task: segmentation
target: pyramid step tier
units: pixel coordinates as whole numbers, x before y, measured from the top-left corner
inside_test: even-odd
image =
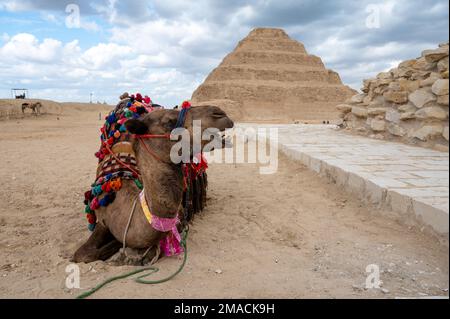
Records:
[[[254,37],[252,38],[248,38],[240,42],[235,52],[239,51],[247,51],[251,50],[264,51],[278,51],[287,52],[300,53],[307,54],[307,53],[302,43],[289,39],[276,41],[262,37]]]
[[[237,97],[245,104],[246,101],[271,101],[272,104],[283,103],[287,103],[293,101],[305,103],[310,102],[335,102],[344,101],[355,93],[350,89],[341,85],[317,85],[305,83],[302,85],[297,85],[293,84],[288,86],[284,83],[280,84],[275,83],[265,84],[235,83],[231,82],[210,82],[202,84],[194,93],[195,99],[199,101],[204,101],[214,99],[234,99]]]
[[[288,64],[296,65],[311,66],[320,67],[324,68],[324,65],[319,57],[316,56],[299,53],[269,52],[271,51],[238,51],[231,54],[226,57],[223,62],[222,65],[247,64],[279,64],[290,65]]]
[[[216,69],[208,76],[207,81],[228,81],[232,80],[239,81],[245,80],[246,81],[259,81],[264,80],[268,81],[293,82],[320,82],[328,84],[342,84],[341,80],[338,74],[335,72],[321,68],[317,68],[313,70],[298,70],[260,69],[254,69],[250,67],[241,66],[224,66]]]
[[[324,121],[329,121],[333,122],[337,117],[337,114],[334,102],[320,102],[298,103],[298,101],[288,101],[283,104],[274,104],[259,102],[250,102],[246,105],[246,111],[243,112],[242,117],[242,121],[250,120],[254,119],[254,121],[275,123],[280,122],[289,122],[291,123],[297,120],[304,121],[311,123],[321,123]],[[255,110],[252,112],[248,112],[247,110]]]

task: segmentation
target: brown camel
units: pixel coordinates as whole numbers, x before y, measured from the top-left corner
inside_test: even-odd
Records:
[[[21,107],[22,108],[22,112],[24,115],[26,107],[31,109],[33,114],[37,115],[40,114],[40,110],[42,106],[43,105],[39,102],[34,102],[36,103],[23,103]]]
[[[174,218],[178,213],[180,217],[183,195],[183,176],[180,169],[180,164],[174,164],[170,158],[170,150],[176,142],[168,139],[145,139],[145,145],[157,153],[159,160],[149,155],[136,138],[132,140],[143,183],[148,204],[153,215],[165,218]],[[106,207],[102,207],[96,211],[97,219],[97,224],[89,239],[75,253],[72,260],[76,262],[91,262],[97,260],[106,260],[117,252],[123,244],[123,239],[131,213],[133,204],[139,193],[138,189],[133,181],[125,180],[113,203]],[[137,204],[125,238],[126,246],[143,252],[153,246],[153,254],[155,254],[157,242],[166,234],[155,230],[149,224],[140,205]],[[156,110],[138,119],[130,119],[125,124],[128,131],[134,134],[169,134],[176,123],[179,115],[179,110]],[[187,114],[184,126],[190,133],[192,146],[193,120],[201,120],[202,130],[209,128],[216,128],[223,131],[234,126],[233,122],[220,108],[213,106],[197,106],[190,109]],[[202,147],[209,141],[202,141]],[[222,146],[225,146],[224,140]]]

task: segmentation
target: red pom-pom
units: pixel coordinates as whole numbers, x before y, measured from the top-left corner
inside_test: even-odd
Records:
[[[137,93],[136,96],[136,100],[140,102],[142,102],[142,95],[139,93]]]
[[[86,217],[87,215],[88,223],[91,224],[95,224],[96,220],[96,216],[93,214],[87,214]]]
[[[187,109],[191,107],[191,103],[188,101],[184,101],[182,104],[182,109]]]
[[[92,199],[93,197],[92,193],[89,189],[89,191],[85,192],[84,197],[85,195],[85,200],[89,200],[88,201]]]

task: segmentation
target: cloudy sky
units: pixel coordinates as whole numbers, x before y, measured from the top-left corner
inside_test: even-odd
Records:
[[[422,50],[436,47],[438,43],[445,42],[449,39],[448,0],[328,0],[257,0],[253,1],[223,0],[162,0],[142,1],[98,0],[94,1],[28,0],[0,0],[0,98],[10,97],[12,87],[24,87],[30,90],[31,97],[47,98],[62,101],[88,101],[91,91],[94,99],[115,104],[119,95],[124,91],[147,93],[158,103],[170,106],[190,97],[193,91],[204,79],[251,29],[259,26],[284,28],[291,37],[304,43],[309,53],[320,56],[327,67],[339,72],[344,82],[358,90],[362,80],[397,65],[400,61],[418,56]]]

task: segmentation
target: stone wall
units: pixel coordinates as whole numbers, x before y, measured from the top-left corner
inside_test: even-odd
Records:
[[[398,67],[379,74],[374,79],[364,80],[363,93],[353,96],[343,104],[337,106],[342,120],[342,126],[348,130],[375,138],[393,140],[441,150],[448,151],[449,141],[449,125],[448,121],[449,111],[449,42],[440,45],[437,49],[423,51],[420,58],[404,61]]]

